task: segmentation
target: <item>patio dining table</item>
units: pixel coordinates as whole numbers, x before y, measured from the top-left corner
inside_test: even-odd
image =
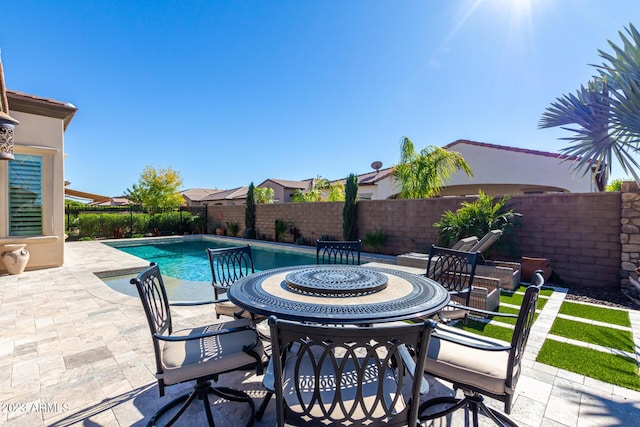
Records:
[[[368,324],[413,319],[434,314],[445,306],[449,301],[449,293],[438,283],[426,277],[391,268],[350,265],[305,265],[270,269],[247,276],[235,282],[228,291],[228,299],[240,307],[260,315],[274,315],[282,319],[330,324]]]

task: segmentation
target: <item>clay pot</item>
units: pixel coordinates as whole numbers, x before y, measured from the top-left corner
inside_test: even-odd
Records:
[[[29,260],[29,251],[25,249],[26,244],[9,244],[3,246],[0,250],[2,251],[1,258],[9,274],[20,274],[24,271]]]
[[[521,262],[521,280],[524,282],[529,282],[530,284],[534,272],[537,270],[542,270],[544,274],[545,281],[548,280],[552,272],[552,268],[551,267],[548,259],[542,258],[522,257]]]

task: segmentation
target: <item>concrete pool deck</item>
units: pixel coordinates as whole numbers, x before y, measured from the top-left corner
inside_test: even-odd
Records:
[[[155,365],[148,327],[138,299],[114,292],[93,273],[118,270],[135,272],[148,265],[145,261],[97,242],[70,242],[65,244],[65,263],[63,267],[0,276],[0,401],[2,405],[0,425],[19,426],[132,426],[145,425],[151,414],[172,398],[190,389],[190,384],[169,387],[165,397],[159,399],[154,375]],[[529,342],[511,416],[523,426],[583,426],[640,425],[640,393],[535,362],[535,357],[546,336],[564,297],[563,292],[554,292],[535,324]],[[187,327],[216,321],[211,306],[172,307],[173,322],[179,327]],[[259,402],[264,394],[260,378],[248,371],[222,375],[219,382],[246,390]],[[225,403],[215,404],[218,427],[243,425],[246,420],[243,406]],[[270,401],[266,414],[256,426],[275,426],[275,405]],[[466,425],[461,410],[451,419],[437,420],[427,425]],[[200,407],[196,404],[180,425],[199,425]],[[433,393],[423,398],[451,392],[447,384],[430,381]],[[630,311],[636,338],[640,329],[640,311]],[[490,425],[482,416],[482,425]]]

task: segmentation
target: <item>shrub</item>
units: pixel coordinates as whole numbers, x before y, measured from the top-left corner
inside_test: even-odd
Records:
[[[491,230],[499,229],[503,231],[503,235],[492,248],[494,252],[507,254],[511,256],[517,256],[517,244],[514,231],[519,222],[518,220],[521,215],[508,208],[507,204],[509,196],[504,197],[494,203],[494,196],[488,195],[480,191],[479,197],[473,202],[462,202],[461,207],[454,212],[448,210],[442,214],[440,222],[433,224],[437,228],[438,242],[440,246],[449,247],[459,239],[474,236],[481,238]]]
[[[383,247],[386,242],[388,237],[385,232],[381,229],[377,229],[373,232],[366,233],[364,238],[362,241],[363,244],[371,248],[372,252],[379,253],[381,248]]]

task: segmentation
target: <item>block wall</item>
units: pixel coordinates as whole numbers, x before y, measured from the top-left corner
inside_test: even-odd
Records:
[[[548,258],[554,270],[568,287],[604,287],[614,289],[621,288],[622,262],[621,228],[623,211],[621,193],[573,193],[512,196],[510,203],[515,211],[522,214],[521,225],[516,231],[521,255]],[[360,201],[358,205],[358,225],[360,238],[379,228],[389,237],[382,252],[391,256],[413,251],[425,252],[432,243],[437,243],[436,231],[433,224],[439,220],[443,212],[458,209],[462,201],[472,201],[473,198],[452,197],[428,199]],[[285,203],[256,206],[256,230],[268,240],[275,240],[275,219],[285,220],[298,229],[299,233],[311,243],[324,234],[340,239],[342,235],[342,202],[327,203]],[[240,225],[240,236],[244,228],[244,206],[209,206],[209,223],[233,221]],[[632,238],[638,245],[637,258],[640,263],[640,231]],[[286,240],[293,243],[293,235],[287,234]],[[640,219],[640,208],[636,212]],[[636,204],[640,205],[640,195]]]

